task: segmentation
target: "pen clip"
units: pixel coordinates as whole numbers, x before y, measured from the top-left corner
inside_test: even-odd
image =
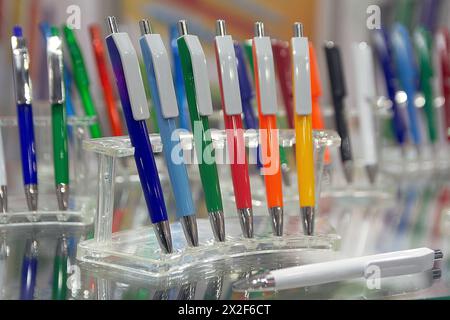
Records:
[[[11,41],[13,64],[13,73],[15,85],[16,100],[17,104],[31,104],[32,100],[32,85],[29,72],[30,72],[30,60],[28,51],[25,39],[20,36],[12,36]]]
[[[232,37],[228,35],[224,35],[222,36],[216,36],[215,40],[221,83],[223,92],[224,108],[227,115],[238,115],[242,113],[242,106],[237,67],[236,55],[234,49]]]
[[[60,37],[55,35],[56,36],[50,36],[47,40],[47,61],[48,67],[49,89],[49,99],[52,104],[60,104],[64,103],[65,98],[65,94],[63,70],[63,60],[62,45],[62,41]]]
[[[154,75],[156,81],[158,94],[161,107],[161,111],[164,118],[174,118],[179,115],[177,102],[172,77],[171,69],[168,55],[160,35],[158,34],[145,34],[141,39],[147,48],[144,52],[144,57],[147,62],[151,63]]]
[[[299,115],[310,115],[312,111],[311,83],[310,70],[310,63],[308,39],[301,34],[299,34],[291,38],[292,57],[293,75],[293,87],[296,97],[294,100],[296,113]]]
[[[206,58],[198,38],[197,36],[189,35],[187,34],[183,36],[186,44],[190,54],[196,94],[196,98],[198,111],[201,116],[209,116],[213,114],[212,102],[208,74]]]

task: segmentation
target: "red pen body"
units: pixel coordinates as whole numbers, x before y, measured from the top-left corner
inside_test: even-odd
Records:
[[[105,51],[102,36],[101,29],[99,25],[94,24],[89,27],[89,29],[92,41],[92,45],[96,62],[98,74],[100,79],[103,91],[104,99],[111,128],[113,136],[120,136],[124,135],[122,123],[120,117],[115,100],[111,82],[109,77],[105,55]]]
[[[447,140],[450,141],[450,33],[448,29],[443,28],[439,31],[445,44],[443,43],[439,48],[439,60],[441,68],[441,77],[442,93],[444,97],[445,101],[444,107],[445,119],[446,132]]]

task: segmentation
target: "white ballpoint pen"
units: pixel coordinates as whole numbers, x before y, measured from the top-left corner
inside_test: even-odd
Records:
[[[435,261],[443,258],[443,253],[439,250],[434,250],[427,248],[418,248],[416,249],[392,252],[374,255],[317,263],[270,271],[238,282],[233,285],[234,291],[259,291],[282,290],[311,286],[359,278],[370,278],[376,268],[379,272],[380,278],[391,277],[424,272],[432,269]]]

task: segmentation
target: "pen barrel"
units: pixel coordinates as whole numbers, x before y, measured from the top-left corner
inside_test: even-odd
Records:
[[[425,102],[424,108],[426,119],[428,131],[428,135],[431,142],[435,143],[438,139],[436,127],[436,122],[434,106],[433,91],[431,84],[431,78],[421,79],[423,94],[424,94]]]
[[[100,126],[98,121],[99,121],[97,113],[95,109],[94,103],[91,95],[89,91],[89,88],[85,87],[79,87],[79,92],[85,112],[86,115],[92,117],[96,117],[95,121],[94,123],[90,125],[90,129],[91,137],[94,138],[100,138],[102,135]]]
[[[295,127],[296,135],[297,176],[299,194],[300,196],[299,201],[301,207],[315,207],[315,192],[314,159],[314,150],[312,130],[312,117],[309,115],[296,115]]]
[[[343,162],[348,161],[352,161],[353,159],[350,140],[350,136],[348,130],[347,120],[345,114],[342,100],[338,99],[334,102],[335,108],[335,117],[336,127],[337,131],[341,138],[341,142],[340,151],[341,159]]]
[[[52,295],[52,300],[65,300],[67,293],[67,263],[68,259],[67,254],[58,255],[56,254],[54,260],[53,272]]]
[[[7,184],[6,164],[5,161],[4,144],[2,135],[2,131],[0,128],[0,186],[6,186]]]
[[[69,184],[69,166],[68,151],[67,130],[66,121],[65,108],[64,104],[52,104],[51,108],[52,120],[52,129],[53,151],[55,182],[56,185],[63,183],[64,184]]]
[[[240,115],[229,116],[224,113],[224,117],[227,139],[229,159],[230,161],[232,179],[237,209],[241,209],[252,208],[251,194],[250,181],[246,156],[246,151],[243,126],[242,125],[242,120]]]
[[[38,262],[36,257],[24,256],[22,263],[21,277],[20,292],[20,300],[34,300],[34,293],[36,284],[37,268]]]
[[[22,169],[23,179],[24,185],[34,184],[38,184],[37,171],[37,167],[36,152],[35,139],[33,117],[32,106],[27,104],[20,104],[17,106],[18,122],[19,132],[21,151]]]

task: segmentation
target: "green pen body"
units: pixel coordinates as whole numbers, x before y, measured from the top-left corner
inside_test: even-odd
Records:
[[[54,164],[55,182],[56,185],[61,184],[69,185],[69,170],[68,147],[66,120],[65,108],[64,104],[59,104],[55,103],[51,105],[52,125],[53,153]]]
[[[67,245],[66,239],[64,237],[58,241],[58,245],[54,260],[53,273],[52,298],[54,300],[65,300],[67,293],[67,264],[68,260]]]
[[[75,36],[74,31],[67,26],[63,27],[66,43],[68,47],[72,63],[73,72],[76,85],[78,89],[79,93],[86,115],[90,117],[97,117],[97,114],[93,100],[89,90],[89,80],[84,61],[83,57]],[[90,132],[92,138],[98,138],[102,136],[101,129],[97,119],[94,123],[90,125]]]
[[[215,159],[209,163],[205,163],[203,155],[203,150],[212,150],[211,154],[214,158],[215,153],[212,145],[208,117],[200,115],[197,108],[196,92],[193,72],[192,63],[188,47],[183,37],[177,39],[178,47],[183,73],[186,94],[191,123],[192,128],[201,129],[201,134],[194,134],[194,141],[196,154],[199,162],[198,166],[205,196],[206,207],[208,212],[212,212],[223,211],[223,207],[216,163]]]

